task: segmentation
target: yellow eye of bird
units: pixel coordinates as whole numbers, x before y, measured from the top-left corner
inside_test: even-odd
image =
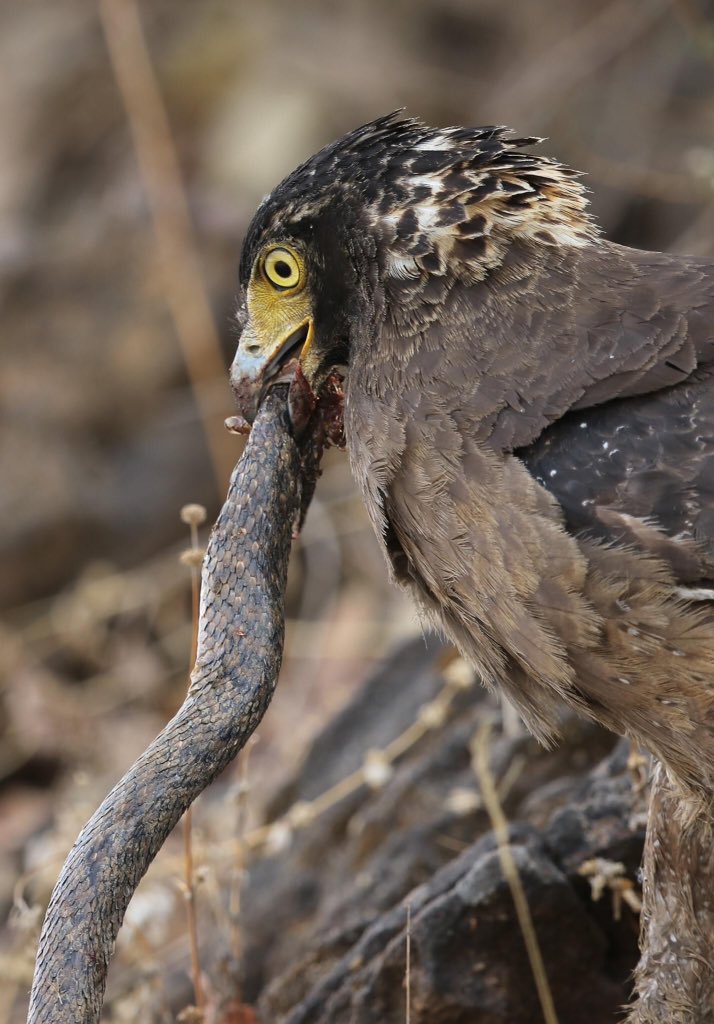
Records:
[[[263,265],[264,273],[268,281],[275,287],[281,289],[294,289],[300,284],[302,275],[300,261],[291,251],[283,247],[278,247],[269,251],[265,256]]]

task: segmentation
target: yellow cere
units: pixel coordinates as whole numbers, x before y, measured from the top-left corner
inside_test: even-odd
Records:
[[[248,288],[247,303],[249,318],[248,330],[251,343],[268,355],[273,355],[293,332],[312,320],[312,296],[307,284],[306,268],[301,255],[294,249],[285,245],[272,245],[260,253],[255,262]]]

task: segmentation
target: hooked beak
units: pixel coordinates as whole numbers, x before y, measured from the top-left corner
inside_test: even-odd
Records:
[[[260,339],[250,321],[246,324],[233,361],[230,375],[232,388],[240,414],[249,423],[253,423],[266,390],[278,383],[292,383],[303,357],[307,355],[313,340],[314,332],[312,320],[308,318],[302,322],[289,328],[280,338],[267,344]]]

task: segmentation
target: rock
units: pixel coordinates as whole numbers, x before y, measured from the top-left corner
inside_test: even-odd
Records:
[[[411,1018],[414,1024],[525,1024],[542,1018],[521,930],[487,815],[481,807],[471,756],[472,738],[487,718],[495,722],[489,762],[510,821],[510,848],[527,897],[560,1024],[605,1024],[629,998],[629,975],[637,960],[637,917],[628,907],[616,921],[610,898],[594,903],[580,867],[594,857],[620,861],[630,879],[637,873],[644,838],[643,797],[637,793],[627,767],[627,746],[590,724],[567,718],[562,745],[548,753],[525,734],[511,737],[501,732],[499,705],[476,686],[457,694],[442,728],[431,730],[404,754],[381,789],[360,788],[295,833],[291,847],[252,866],[243,900],[242,925],[245,945],[241,991],[247,1002],[257,1004],[260,1019],[282,1024],[403,1024],[405,1017],[405,974],[408,912],[411,917]],[[272,817],[283,815],[295,801],[309,801],[360,766],[364,750],[384,747],[417,719],[420,707],[444,691],[439,644],[427,656],[418,640],[395,654],[317,740],[304,766],[271,807]]]

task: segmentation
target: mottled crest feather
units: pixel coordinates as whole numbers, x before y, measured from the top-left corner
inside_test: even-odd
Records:
[[[309,266],[315,328],[312,383],[336,366],[345,368],[345,436],[352,469],[392,573],[489,682],[500,683],[536,734],[546,740],[557,732],[562,702],[639,741],[660,757],[689,793],[714,790],[714,611],[708,597],[714,588],[714,262],[709,259],[640,252],[602,240],[586,211],[585,192],[574,171],[528,150],[538,139],[513,137],[501,127],[435,129],[395,114],[365,125],[320,152],[285,180],[263,203],[251,228],[244,256],[244,274],[265,240],[294,239]]]
[[[396,112],[361,126],[318,152],[289,175],[261,204],[249,231],[244,251],[246,258],[252,255],[256,238],[320,214],[328,205],[356,201],[385,248],[385,268],[388,275],[404,280],[428,274],[443,274],[447,265],[465,280],[478,280],[502,258],[505,241],[516,236],[530,237],[546,245],[584,246],[596,238],[599,231],[587,213],[587,200],[578,173],[551,159],[526,150],[543,140],[535,137],[516,138],[503,126],[434,128]]]

